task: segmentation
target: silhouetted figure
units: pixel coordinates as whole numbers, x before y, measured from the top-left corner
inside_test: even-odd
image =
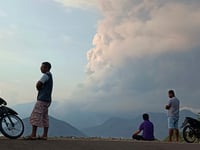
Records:
[[[169,90],[168,93],[168,97],[170,98],[168,103],[165,107],[168,111],[168,121],[169,137],[169,142],[173,141],[172,140],[173,134],[175,134],[177,143],[179,140],[179,131],[178,127],[179,115],[179,110],[180,104],[179,100],[175,97],[175,92],[173,90]]]
[[[48,114],[48,109],[51,103],[51,97],[53,86],[53,82],[52,75],[50,71],[51,67],[51,64],[48,62],[43,62],[40,69],[43,74],[43,75],[36,85],[36,88],[38,91],[37,101],[30,117],[30,122],[32,126],[32,131],[31,135],[26,138],[30,140],[36,139],[37,128],[40,127],[44,128],[44,130],[43,135],[38,139],[46,140],[48,136],[49,119]]]
[[[141,123],[138,130],[134,132],[134,133],[132,137],[133,139],[140,140],[146,140],[151,141],[155,139],[154,136],[154,127],[153,123],[149,120],[149,115],[147,114],[143,114],[143,121],[144,119],[143,123]],[[139,135],[141,131],[143,132],[142,135]]]

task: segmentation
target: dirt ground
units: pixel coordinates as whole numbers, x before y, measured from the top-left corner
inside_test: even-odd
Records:
[[[139,150],[190,150],[196,150],[200,148],[200,144],[175,143],[154,142],[138,142],[129,140],[125,140],[101,139],[71,139],[63,138],[49,139],[46,141],[39,140],[35,140],[29,141],[31,140],[25,140],[21,139],[13,140],[2,138],[0,140],[0,148],[4,150],[56,150],[134,150],[132,149]]]

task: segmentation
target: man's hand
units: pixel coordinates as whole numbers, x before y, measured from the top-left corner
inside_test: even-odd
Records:
[[[38,81],[36,85],[37,90],[41,90],[43,85],[43,83],[39,81]]]
[[[171,106],[167,105],[166,104],[165,109],[169,110],[171,108],[169,107]]]

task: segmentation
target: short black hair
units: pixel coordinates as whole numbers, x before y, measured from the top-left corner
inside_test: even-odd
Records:
[[[146,112],[144,115],[143,113],[143,120],[149,120],[149,116]]]
[[[48,69],[49,71],[51,68],[51,64],[48,62],[43,62],[42,64],[46,66]]]
[[[175,94],[174,90],[169,90],[168,93],[173,95],[174,97],[175,95]]]

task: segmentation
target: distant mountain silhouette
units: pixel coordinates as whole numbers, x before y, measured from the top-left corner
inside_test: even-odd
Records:
[[[102,124],[98,126],[96,126],[89,128],[83,129],[83,132],[87,134],[89,136],[108,137],[125,138],[131,138],[133,132],[138,129],[139,124],[143,121],[141,116],[131,119],[113,118],[110,119],[106,121]],[[167,121],[167,117],[165,113],[149,113],[150,117],[150,120],[154,123],[155,133],[155,137],[158,139],[163,140],[168,134]],[[179,125],[180,127],[185,117],[188,116],[195,118],[197,117],[197,115],[188,110],[184,110],[180,112],[180,118]]]
[[[67,137],[72,136],[79,137],[83,137],[87,136],[80,131],[71,125],[65,122],[54,118],[50,116],[49,119],[50,126],[49,131],[49,136],[52,137],[62,137],[60,136]],[[31,131],[31,126],[29,122],[29,118],[27,118],[23,119],[23,120],[25,127],[24,136],[30,135]],[[44,130],[39,128],[38,133],[40,135],[41,135],[43,131]]]
[[[127,138],[131,138],[133,131],[137,130],[139,125],[142,121],[142,114],[138,116],[137,114],[132,118],[126,116],[131,116],[129,115],[123,114],[129,119],[125,119],[122,117],[109,117],[109,115],[103,114],[85,112],[83,113],[78,111],[78,112],[74,111],[70,113],[66,114],[56,114],[56,110],[51,110],[55,107],[50,107],[50,115],[53,114],[53,116],[58,116],[63,120],[68,120],[68,122],[73,123],[73,126],[63,121],[59,122],[60,121],[55,118],[50,119],[50,130],[49,132],[50,136],[72,136],[76,135],[80,136],[84,136],[83,132],[84,133],[89,136],[108,137]],[[149,113],[150,115],[150,120],[154,123],[155,129],[155,137],[162,140],[163,139],[168,135],[167,122],[167,117],[166,113]],[[16,110],[21,118],[24,118],[31,115],[30,114],[34,106],[34,102],[30,103],[29,103],[17,105],[12,108]],[[182,123],[185,117],[188,116],[195,118],[197,118],[197,115],[188,110],[182,110],[180,113],[179,127]],[[30,127],[28,119],[25,119],[26,128],[25,133],[26,135],[30,133],[31,127]],[[52,106],[56,106],[58,102],[54,102],[53,101]],[[54,123],[56,119],[58,123]],[[79,130],[75,127],[77,127],[82,130]],[[75,133],[74,129],[77,131],[78,130],[78,134],[76,131]],[[51,119],[52,120],[53,119],[53,123],[51,123]],[[106,120],[106,118],[110,118],[110,119]],[[71,121],[75,119],[75,122]],[[58,126],[58,124],[63,126]],[[68,117],[63,117],[63,116],[67,116]],[[107,121],[102,122],[105,120]]]
[[[133,128],[136,128],[139,121],[137,118],[132,120],[119,118],[118,117],[114,117],[106,121],[102,124],[101,125],[89,128],[83,129],[83,132],[90,136],[107,137],[126,137],[130,138],[133,131]]]
[[[69,108],[66,112],[58,113],[57,109],[59,109],[60,105],[60,103],[56,101],[53,101],[49,109],[49,115],[53,116],[58,117],[62,120],[69,122],[75,127],[79,129],[81,129],[97,125],[101,123],[107,119],[111,117],[106,114],[96,113],[86,112],[88,111],[83,112],[78,109],[73,109],[72,107],[70,111]],[[25,118],[29,117],[32,111],[35,104],[35,101],[32,101],[34,102],[18,104],[12,107],[15,111],[16,110],[21,118]]]

